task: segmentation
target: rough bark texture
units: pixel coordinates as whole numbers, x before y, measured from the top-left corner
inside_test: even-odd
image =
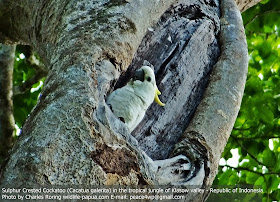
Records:
[[[13,101],[12,99],[13,93],[12,89],[13,85],[13,71],[14,61],[15,49],[15,45],[0,45],[0,163],[8,156],[8,152],[12,145],[14,130],[15,123],[13,115]]]
[[[188,1],[159,0],[155,1],[146,0],[138,1],[112,1],[104,0],[96,2],[80,1],[59,1],[37,2],[22,1],[9,5],[0,0],[0,8],[6,11],[0,10],[0,18],[13,19],[16,23],[4,22],[0,20],[0,39],[7,41],[22,41],[30,44],[38,51],[49,70],[42,94],[37,105],[24,125],[21,136],[15,145],[9,160],[2,173],[1,185],[26,186],[57,184],[85,184],[90,185],[133,184],[137,185],[158,184],[198,185],[202,187],[211,184],[215,176],[219,159],[231,130],[239,108],[245,83],[247,63],[246,41],[239,11],[232,0],[222,0],[220,17],[219,2],[214,0]],[[123,123],[116,119],[104,101],[106,96],[116,87],[123,85],[133,70],[139,68],[144,62],[154,65],[159,88],[162,92],[161,98],[166,104],[165,108],[160,108],[154,105],[149,109],[146,117],[133,132],[134,138]],[[201,201],[206,198],[206,194],[198,196],[189,196],[189,200]],[[202,98],[203,90],[207,85],[210,71],[217,60],[206,91]],[[15,14],[20,12],[26,14],[19,18]],[[29,26],[21,24],[21,20],[25,21]]]
[[[170,5],[173,1],[135,1],[131,2],[121,1],[116,2],[106,1],[91,2],[85,1],[59,1],[37,2],[30,5],[28,1],[22,1],[13,5],[17,5],[9,9],[9,14],[14,15],[16,21],[24,20],[26,24],[35,25],[31,27],[15,23],[16,29],[7,29],[14,24],[4,24],[1,31],[6,35],[13,34],[13,40],[28,42],[38,51],[45,63],[50,69],[49,74],[45,82],[44,89],[37,105],[24,125],[21,136],[15,145],[2,180],[6,184],[18,185],[22,182],[26,185],[41,184],[91,184],[95,185],[116,183],[129,184],[148,184],[153,183],[153,166],[148,166],[150,160],[138,147],[136,140],[130,136],[124,125],[120,124],[115,125],[116,120],[104,105],[104,97],[107,93],[112,83],[116,81],[120,73],[125,71],[142,39],[146,31],[162,14]],[[106,156],[111,153],[111,159],[116,159],[116,165],[124,165],[119,159],[120,154],[132,159],[134,163],[130,164],[126,172],[122,175],[112,171],[113,167],[96,156]],[[17,19],[18,12],[27,14]],[[113,126],[108,125],[107,121],[112,121]],[[119,152],[113,153],[112,149]],[[8,33],[12,30],[16,33]],[[30,176],[30,173],[38,174]]]

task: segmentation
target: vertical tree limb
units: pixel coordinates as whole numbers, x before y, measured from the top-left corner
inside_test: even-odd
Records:
[[[197,109],[193,119],[184,133],[181,141],[175,146],[174,155],[183,154],[189,156],[195,164],[203,169],[206,173],[203,184],[207,185],[211,185],[216,175],[220,157],[228,140],[240,107],[246,80],[248,64],[248,59],[247,44],[242,19],[239,11],[235,3],[231,0],[222,0],[220,6],[222,15],[221,18],[221,31],[220,35],[221,53],[220,57],[212,72],[209,84],[204,94],[204,97]]]
[[[13,75],[14,61],[15,49],[15,45],[0,45],[0,56],[0,163],[7,157],[9,149],[11,148],[12,144],[15,123],[13,113]]]

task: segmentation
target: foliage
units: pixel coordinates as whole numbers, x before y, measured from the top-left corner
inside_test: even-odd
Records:
[[[222,157],[226,160],[232,158],[231,149],[238,148],[239,159],[239,163],[237,167],[226,165],[220,167],[219,172],[215,180],[214,184],[224,185],[247,184],[262,185],[263,192],[263,201],[280,201],[280,143],[279,139],[280,129],[280,35],[280,20],[279,16],[280,10],[280,0],[270,0],[264,1],[249,9],[242,14],[248,43],[249,59],[248,75],[244,94],[240,111],[233,130],[225,149]]]
[[[20,128],[32,109],[36,104],[40,93],[42,88],[42,83],[44,79],[41,80],[41,81],[33,85],[31,89],[24,92],[13,97],[14,111],[15,122],[18,127]],[[14,87],[19,86],[23,84],[29,79],[37,73],[35,71],[26,60],[26,55],[29,55],[28,51],[26,46],[24,46],[18,45],[16,51],[14,66],[14,72],[13,83]]]

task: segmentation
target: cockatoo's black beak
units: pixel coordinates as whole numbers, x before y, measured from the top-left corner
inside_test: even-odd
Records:
[[[132,77],[133,79],[133,81],[137,80],[141,80],[139,81],[144,82],[145,75],[144,70],[140,69],[136,71],[135,71]]]

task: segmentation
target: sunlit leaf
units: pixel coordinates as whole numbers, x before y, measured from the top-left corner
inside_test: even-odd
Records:
[[[261,175],[251,172],[247,172],[246,178],[246,182],[249,184],[254,184],[260,176]]]

